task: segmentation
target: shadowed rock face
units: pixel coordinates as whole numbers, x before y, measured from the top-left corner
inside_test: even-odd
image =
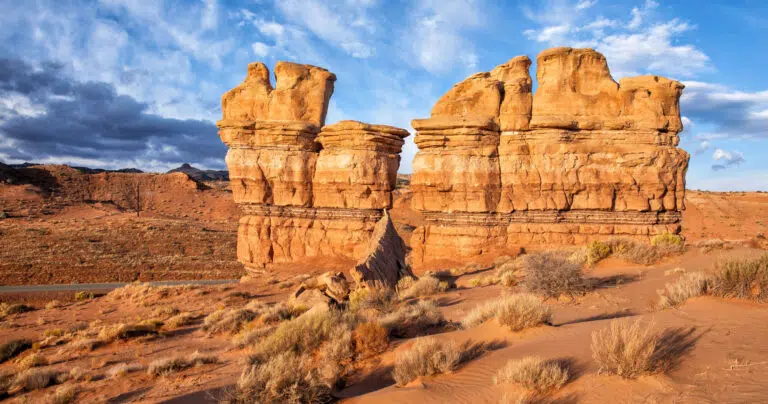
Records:
[[[283,62],[279,62],[275,68],[276,84],[272,87],[266,66],[261,63],[250,63],[245,81],[222,96],[223,119],[217,123],[222,141],[230,147],[226,159],[230,174],[230,183],[234,198],[245,215],[241,218],[238,234],[238,258],[248,269],[259,270],[275,263],[290,263],[306,257],[340,257],[356,260],[366,257],[367,246],[376,224],[392,203],[391,191],[395,188],[403,139],[410,134],[402,129],[353,121],[344,121],[323,127],[336,76],[320,67]]]
[[[487,73],[478,73],[455,86],[438,101],[431,118],[414,120],[412,124],[417,131],[415,142],[419,148],[413,164],[413,207],[424,212],[428,224],[416,230],[411,243],[414,265],[426,260],[476,255],[493,250],[506,250],[522,244],[542,243],[573,244],[614,235],[621,235],[645,239],[658,233],[679,232],[689,154],[676,147],[681,126],[679,100],[683,87],[679,82],[656,76],[627,77],[617,84],[611,77],[605,57],[591,49],[554,48],[541,53],[537,60],[537,92],[531,95],[530,60],[521,55]]]

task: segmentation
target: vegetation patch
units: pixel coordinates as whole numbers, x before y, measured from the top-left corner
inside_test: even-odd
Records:
[[[545,394],[560,388],[567,383],[570,377],[569,368],[559,361],[545,360],[536,356],[528,356],[521,359],[508,361],[506,365],[501,369],[493,379],[495,384],[506,383],[515,383],[520,385],[525,389],[536,392],[538,394]]]

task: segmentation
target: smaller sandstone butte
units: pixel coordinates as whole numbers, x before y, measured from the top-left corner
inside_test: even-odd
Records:
[[[383,212],[392,206],[391,192],[395,189],[403,139],[410,134],[402,129],[353,121],[344,121],[323,127],[336,76],[320,67],[279,62],[275,68],[276,86],[272,89],[267,68],[261,63],[250,63],[245,81],[222,97],[223,119],[217,123],[222,141],[229,147],[226,159],[233,196],[243,212],[238,231],[238,258],[248,270],[259,271],[273,264],[294,263],[305,258],[330,257],[356,261],[366,256],[366,247]]]
[[[318,127],[322,126],[325,120],[328,104],[333,92],[336,76],[325,69],[309,65],[304,65],[280,61],[275,68],[276,86],[272,87],[269,77],[269,71],[263,63],[252,63],[248,65],[248,73],[245,81],[222,96],[223,119],[250,121],[261,120],[301,121]]]
[[[383,217],[375,226],[367,251],[366,257],[358,263],[351,272],[352,278],[360,285],[370,286],[379,285],[394,288],[402,277],[409,276],[414,276],[405,260],[406,250],[405,244],[395,229],[389,215],[386,210]]]

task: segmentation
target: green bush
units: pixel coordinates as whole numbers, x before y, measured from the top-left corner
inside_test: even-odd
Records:
[[[598,241],[592,241],[587,245],[586,254],[586,264],[591,267],[612,254],[611,248],[608,244]]]

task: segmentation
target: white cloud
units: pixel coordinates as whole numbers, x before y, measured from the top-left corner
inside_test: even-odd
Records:
[[[448,0],[444,1],[428,0],[419,0],[409,15],[409,26],[400,40],[403,46],[410,49],[410,55],[415,61],[416,65],[432,73],[439,73],[448,71],[457,66],[470,70],[474,70],[479,59],[472,43],[464,38],[465,31],[481,26],[484,20],[481,13],[484,8],[480,0]]]
[[[366,9],[376,3],[372,2],[348,2],[341,4],[327,1],[309,0],[277,0],[274,5],[288,19],[300,25],[324,41],[334,46],[339,47],[352,57],[359,58],[369,58],[375,54],[375,48],[365,35],[375,29],[375,25],[366,15]]]
[[[723,163],[725,165],[719,164],[713,165],[712,169],[717,170],[722,169],[728,166],[739,165],[746,162],[743,153],[736,151],[726,151],[717,147],[712,155],[712,159],[719,162]],[[714,168],[717,166],[721,166],[723,167]]]
[[[768,90],[751,92],[736,90],[722,85],[697,81],[684,81],[683,83],[686,87],[681,98],[681,108],[687,116],[699,123],[707,123],[715,126],[715,131],[708,134],[700,134],[700,136],[741,138],[754,137],[768,138]]]
[[[680,36],[696,28],[692,25],[679,19],[660,22],[649,21],[650,13],[658,6],[656,2],[649,0],[640,8],[636,7],[631,10],[631,20],[624,22],[590,15],[589,8],[580,7],[580,3],[575,4],[561,1],[547,3],[539,12],[528,10],[524,13],[529,19],[539,24],[538,28],[524,30],[523,34],[530,39],[553,46],[592,47],[604,54],[608,59],[613,75],[618,78],[626,76],[649,73],[670,75],[674,77],[690,77],[699,72],[711,70],[709,57],[695,46],[686,44],[677,44]]]
[[[251,44],[251,46],[254,54],[260,58],[264,58],[269,54],[270,48],[269,46],[261,42],[255,42]]]

